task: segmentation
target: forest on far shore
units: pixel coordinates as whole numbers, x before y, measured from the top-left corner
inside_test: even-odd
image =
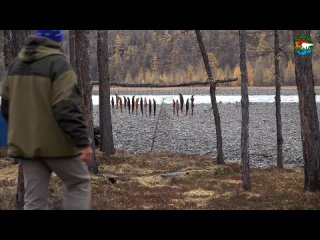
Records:
[[[177,83],[207,80],[207,76],[197,41],[194,31],[180,30],[110,30],[108,39],[109,49],[109,67],[110,81],[115,82],[142,83]],[[237,30],[201,30],[215,79],[238,77],[239,81],[225,84],[225,86],[240,86],[239,45]],[[249,86],[274,86],[274,30],[247,30],[247,65]],[[283,86],[295,86],[295,66],[293,56],[293,41],[292,30],[279,30],[280,50],[280,73]],[[316,85],[320,85],[320,57],[317,53],[320,49],[320,30],[311,30],[311,37],[314,41],[313,68],[314,81]],[[90,68],[92,81],[98,80],[98,71],[96,55],[97,48],[96,39],[97,30],[89,30],[90,50]],[[4,56],[0,54],[0,77],[4,72]],[[65,52],[69,54],[68,30],[66,31]],[[0,52],[2,48],[3,41],[0,41]],[[1,40],[3,34],[0,30]]]

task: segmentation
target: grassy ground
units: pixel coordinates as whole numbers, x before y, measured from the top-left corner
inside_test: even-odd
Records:
[[[100,166],[100,176],[92,176],[93,196],[93,209],[320,209],[320,193],[303,193],[303,169],[299,168],[294,170],[279,170],[275,168],[265,169],[251,169],[252,190],[248,192],[242,191],[241,168],[238,164],[228,164],[221,166],[214,163],[214,159],[208,157],[193,155],[186,155],[166,153],[130,154],[124,151],[118,151],[116,155],[107,158],[98,152],[97,155]],[[0,209],[14,209],[14,204],[16,187],[17,165],[13,165],[8,160],[0,159]],[[50,190],[50,209],[60,209],[62,196],[64,189],[63,183],[55,176],[51,180]],[[181,171],[184,175],[163,178],[160,174]],[[117,181],[114,185],[109,181],[109,177],[113,177]]]

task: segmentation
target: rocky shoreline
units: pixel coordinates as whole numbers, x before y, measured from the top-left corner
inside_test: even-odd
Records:
[[[214,120],[210,104],[200,104],[195,106],[194,116],[184,114],[179,116],[173,115],[171,104],[163,104],[157,108],[156,116],[149,116],[138,114],[129,114],[127,110],[122,113],[118,110],[112,109],[112,119],[115,147],[118,149],[124,149],[132,153],[145,152],[150,152],[153,144],[153,151],[158,152],[165,151],[183,153],[187,154],[216,155],[216,144]],[[250,125],[249,129],[250,135],[250,158],[251,164],[257,167],[267,167],[276,165],[276,131],[275,108],[274,104],[268,103],[250,103]],[[286,168],[298,167],[303,165],[301,137],[300,134],[300,120],[298,103],[281,103],[282,110],[283,132],[284,142],[283,146],[284,164]],[[224,155],[227,162],[240,162],[241,156],[240,142],[241,130],[241,107],[240,103],[218,103],[221,119]],[[94,125],[99,126],[98,111],[98,106],[94,106]]]

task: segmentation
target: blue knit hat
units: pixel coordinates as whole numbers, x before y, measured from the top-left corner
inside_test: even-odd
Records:
[[[36,35],[39,36],[45,37],[55,41],[60,42],[64,40],[64,30],[36,30]]]

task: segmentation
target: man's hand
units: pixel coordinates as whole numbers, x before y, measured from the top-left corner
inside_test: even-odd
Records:
[[[90,147],[88,147],[82,150],[82,154],[80,156],[80,160],[85,162],[85,163],[89,165],[92,160],[93,152],[92,148]]]

